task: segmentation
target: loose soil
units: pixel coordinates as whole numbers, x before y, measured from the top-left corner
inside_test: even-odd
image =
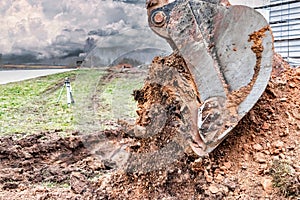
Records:
[[[151,85],[149,81],[154,72],[159,74],[163,72],[150,67],[148,78],[143,88],[133,93],[139,104],[137,126],[128,125],[124,120],[114,129],[91,134],[75,133],[65,136],[58,132],[45,132],[22,137],[13,135],[0,138],[0,200],[15,199],[138,199],[296,199],[300,197],[300,69],[289,67],[280,56],[275,55],[272,76],[264,93],[252,110],[244,117],[226,140],[213,152],[208,157],[198,158],[189,148],[188,142],[192,137],[185,134],[185,130],[193,127],[188,120],[182,122],[188,115],[192,115],[191,109],[185,109],[183,103],[189,104],[195,95],[193,84],[189,80],[178,56],[172,56],[164,58],[164,62],[170,62],[169,74],[164,72],[166,83],[155,80]],[[180,88],[173,88],[168,85],[168,77],[173,74],[190,89],[187,96],[181,96]],[[110,144],[111,149],[100,149],[104,145]],[[156,58],[153,62],[160,61],[163,58]],[[112,155],[104,151],[113,150]],[[165,119],[164,121],[154,119]]]

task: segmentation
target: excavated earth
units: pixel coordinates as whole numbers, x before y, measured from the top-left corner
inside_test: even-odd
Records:
[[[138,118],[134,127],[122,122],[119,128],[86,135],[82,133],[73,133],[68,136],[63,136],[57,132],[49,132],[39,133],[22,137],[13,135],[0,137],[0,199],[6,200],[13,199],[115,199],[295,199],[300,199],[300,68],[290,68],[279,55],[274,55],[274,60],[272,76],[264,93],[255,106],[240,122],[227,139],[213,152],[209,156],[200,159],[189,149],[188,142],[191,138],[187,133],[191,128],[190,120],[191,106],[197,95],[195,88],[188,71],[181,57],[174,55],[163,58],[155,58],[150,68],[143,88],[134,92],[134,96],[138,103]],[[101,146],[101,138],[106,138],[114,148],[114,156],[108,157],[103,155],[101,151],[96,152],[91,150],[90,146]]]

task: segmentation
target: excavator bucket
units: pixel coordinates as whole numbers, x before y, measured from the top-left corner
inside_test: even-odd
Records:
[[[154,32],[167,40],[171,47],[183,57],[192,76],[199,92],[198,99],[199,104],[195,106],[195,115],[191,116],[193,123],[196,127],[191,134],[193,139],[190,145],[195,152],[200,156],[206,155],[212,151],[225,139],[228,134],[254,105],[262,94],[266,87],[269,80],[272,68],[273,44],[273,37],[269,25],[263,16],[253,9],[245,6],[235,6],[225,5],[219,0],[177,0],[169,3],[165,0],[151,0],[147,2],[148,17],[149,25]]]

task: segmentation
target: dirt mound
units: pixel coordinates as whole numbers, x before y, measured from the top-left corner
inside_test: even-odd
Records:
[[[54,132],[50,133],[42,133],[21,138],[10,136],[0,138],[0,199],[258,199],[263,198],[276,199],[297,198],[300,194],[300,144],[300,69],[292,69],[276,54],[274,58],[274,67],[271,79],[265,92],[253,109],[244,117],[226,140],[212,153],[207,157],[199,159],[189,148],[190,137],[185,131],[194,127],[188,120],[183,122],[185,116],[190,116],[192,110],[189,106],[196,94],[183,62],[179,56],[173,55],[165,58],[156,58],[150,69],[148,78],[143,88],[135,92],[135,97],[139,104],[137,124],[135,128],[124,125],[121,129],[100,132],[90,135],[73,134],[66,137]],[[103,136],[116,147],[116,154],[125,148],[128,153],[127,161],[118,168],[115,160],[103,159],[102,151],[92,152],[90,146],[102,146],[96,142]],[[176,77],[178,83],[186,85],[186,91],[172,87],[170,76]],[[164,81],[154,78],[159,76],[164,77]],[[168,68],[161,67],[168,64]]]
[[[300,185],[299,174],[299,133],[300,129],[299,122],[299,94],[300,69],[291,69],[278,54],[274,56],[274,70],[271,79],[265,92],[253,109],[249,112],[232,132],[228,139],[207,158],[199,159],[190,151],[188,143],[192,136],[184,134],[194,127],[187,119],[192,115],[192,108],[191,104],[195,104],[195,88],[181,58],[175,54],[165,58],[156,58],[149,71],[148,77],[143,88],[135,92],[135,96],[139,103],[137,124],[141,126],[136,132],[138,146],[134,146],[136,152],[141,155],[129,161],[136,171],[132,174],[119,174],[111,180],[118,180],[119,184],[113,186],[116,190],[112,194],[118,193],[114,198],[158,199],[199,199],[203,198],[214,199],[254,199],[264,197],[274,199],[299,196]],[[121,186],[123,194],[117,192]]]
[[[112,169],[102,160],[98,159],[97,155],[91,155],[90,149],[85,146],[86,143],[91,143],[104,135],[108,138],[117,132],[112,130],[86,136],[81,136],[76,133],[66,137],[57,132],[49,132],[30,135],[20,139],[14,136],[9,136],[0,138],[0,157],[1,161],[0,166],[0,199],[34,199],[40,198],[41,199],[56,198],[66,199],[84,191],[89,187],[88,179],[92,179],[100,174],[106,173]],[[72,185],[73,194],[67,194],[71,191],[65,189]],[[66,193],[61,196],[60,192]],[[83,179],[85,184],[81,185]],[[13,192],[14,196],[11,196],[11,192]],[[14,192],[13,191],[18,191],[18,194]],[[120,130],[118,134],[122,132]]]

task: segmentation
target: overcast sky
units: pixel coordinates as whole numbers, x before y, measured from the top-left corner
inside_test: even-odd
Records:
[[[0,0],[0,53],[5,54],[13,53],[18,54],[31,53],[37,56],[41,59],[49,57],[61,56],[73,49],[83,49],[88,37],[92,38],[102,46],[126,45],[143,43],[142,39],[148,39],[145,46],[151,46],[151,40],[156,40],[157,37],[148,28],[145,5],[145,1],[138,3],[128,3],[106,0],[9,0]],[[127,37],[132,38],[127,41]],[[156,46],[160,46],[159,41]],[[139,33],[143,33],[142,37]]]
[[[15,54],[19,55],[30,54],[41,60],[48,58],[62,57],[77,54],[78,50],[87,50],[86,42],[89,37],[91,42],[95,42],[97,47],[109,47],[124,46],[130,51],[139,48],[156,48],[170,50],[169,46],[165,41],[154,34],[148,27],[145,5],[145,0],[121,0],[117,1],[107,0],[0,0],[0,55]],[[131,1],[131,3],[121,2],[119,1]]]

